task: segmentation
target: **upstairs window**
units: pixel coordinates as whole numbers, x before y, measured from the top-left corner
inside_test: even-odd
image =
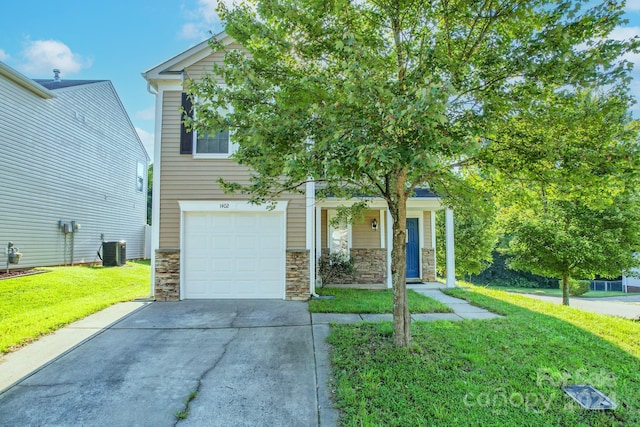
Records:
[[[230,148],[231,150],[230,134],[228,129],[208,133],[202,132],[196,132],[195,138],[195,146],[194,155],[215,155],[223,157],[227,157],[231,153]]]
[[[227,158],[236,151],[236,145],[232,141],[232,133],[227,129],[209,132],[205,131],[197,132],[186,128],[184,122],[185,116],[194,117],[194,106],[191,99],[184,92],[182,95],[182,104],[183,114],[181,122],[180,154],[191,154],[195,158],[209,159],[214,158]]]
[[[143,162],[139,161],[137,163],[136,190],[138,192],[143,192],[144,190],[144,173],[145,165]]]

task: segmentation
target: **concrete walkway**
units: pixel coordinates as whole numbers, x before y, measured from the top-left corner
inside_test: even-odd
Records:
[[[452,321],[482,319],[491,319],[504,317],[489,311],[472,305],[467,301],[444,294],[438,289],[421,285],[408,285],[407,288],[415,291],[418,293],[438,301],[452,308],[454,313],[415,313],[411,315],[412,321],[421,321],[448,320]],[[355,323],[363,321],[372,322],[393,320],[392,314],[351,314],[329,313],[312,313],[312,320],[313,324],[321,324],[336,323],[340,324]]]

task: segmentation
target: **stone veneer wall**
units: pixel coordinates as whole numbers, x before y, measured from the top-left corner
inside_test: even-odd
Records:
[[[350,252],[351,256],[354,261],[354,265],[356,272],[356,277],[354,283],[361,284],[382,284],[386,283],[387,264],[387,256],[386,249],[377,248],[379,249],[351,249]]]
[[[435,259],[435,250],[428,248],[422,248],[422,280],[426,282],[436,282]]]
[[[160,301],[178,301],[180,289],[180,253],[179,249],[156,249],[155,266],[155,281],[154,285],[155,291],[155,300]]]
[[[288,300],[308,300],[310,297],[310,279],[309,274],[310,254],[310,250],[286,250],[286,287],[285,298]]]
[[[340,278],[331,283],[326,283],[326,285],[335,284],[385,284],[387,271],[386,264],[386,249],[382,248],[368,249],[352,249],[350,251],[350,256],[354,263],[356,274],[354,279],[348,278]],[[325,258],[329,256],[329,249],[323,247],[322,252],[322,257]]]

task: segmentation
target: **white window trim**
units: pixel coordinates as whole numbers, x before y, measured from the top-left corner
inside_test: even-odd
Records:
[[[238,150],[238,144],[234,140],[233,136],[235,132],[229,128],[229,138],[228,153],[197,153],[197,132],[195,129],[192,133],[192,155],[194,159],[227,159]],[[197,97],[194,103],[194,116],[195,114],[195,106],[197,103]],[[227,87],[223,84],[217,85],[221,87]]]
[[[327,246],[330,254],[332,249],[331,244],[331,236],[334,229],[331,225],[331,219],[337,215],[337,210],[331,209],[327,209]],[[347,225],[347,256],[350,260],[350,252],[352,248],[352,226],[349,222]]]
[[[137,193],[144,193],[145,188],[145,184],[147,180],[145,177],[145,172],[144,167],[145,163],[142,161],[138,160],[136,164],[136,185],[135,183]],[[140,177],[141,179],[141,184],[139,188],[138,186]],[[138,172],[142,172],[139,176]]]
[[[197,131],[193,131],[193,140],[192,142],[193,146],[192,151],[194,159],[228,159],[233,154],[237,151],[238,144],[232,140],[233,133],[230,129],[229,134],[229,149],[227,153],[197,153]]]

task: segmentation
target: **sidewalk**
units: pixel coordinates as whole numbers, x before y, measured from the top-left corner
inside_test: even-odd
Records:
[[[431,287],[427,288],[422,285],[408,285],[407,288],[415,291],[423,295],[436,300],[452,308],[454,313],[417,313],[411,314],[412,321],[425,321],[444,320],[457,321],[461,320],[488,319],[501,318],[502,316],[472,305],[467,301],[444,294],[439,289],[435,289]],[[312,323],[317,324],[340,323],[338,324],[353,323],[357,323],[363,321],[373,322],[382,321],[389,321],[393,320],[393,314],[352,314],[330,313],[312,313]]]
[[[112,324],[127,316],[150,302],[140,302],[135,301],[116,304],[70,324],[49,335],[44,336],[36,341],[10,353],[0,356],[0,393],[29,374],[41,368],[84,341],[105,330]]]

